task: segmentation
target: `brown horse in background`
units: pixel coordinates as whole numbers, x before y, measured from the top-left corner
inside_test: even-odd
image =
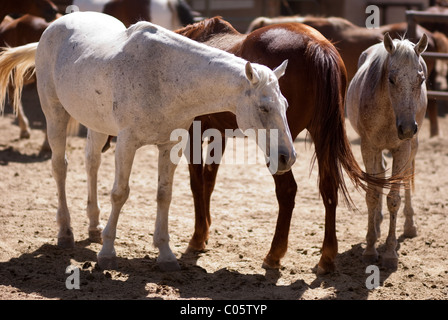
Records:
[[[1,21],[0,28],[0,47],[14,47],[33,42],[38,42],[43,32],[48,26],[52,20],[56,19],[59,14],[56,6],[51,1],[45,0],[18,0],[14,1],[3,1],[0,5],[0,17]],[[30,134],[29,121],[24,113],[22,104],[19,103],[17,114],[20,131],[20,139],[29,138]],[[19,18],[15,19],[8,16],[10,14],[25,14]],[[9,97],[12,97],[12,88],[10,85],[9,90]],[[29,79],[26,84],[34,82],[34,79]]]
[[[345,19],[337,17],[316,17],[308,16],[304,17],[298,16],[292,16],[290,17],[278,17],[274,18],[260,17],[254,20],[249,26],[247,31],[248,33],[265,26],[281,23],[296,22],[303,23],[312,27],[319,31],[328,39],[333,42],[338,49],[346,66],[349,82],[357,71],[358,59],[363,51],[382,40],[385,33],[387,32],[394,38],[401,38],[407,33],[407,23],[400,23],[385,25],[377,29],[369,29],[355,25],[349,21]],[[415,42],[422,37],[424,32],[428,38],[428,51],[443,52],[447,53],[448,44],[448,40],[446,36],[439,32],[431,32],[418,25],[417,28],[416,39],[408,39]],[[431,98],[428,102],[427,112],[430,122],[430,135],[434,136],[439,134],[436,101]],[[435,64],[434,60],[427,60],[429,78],[428,85],[432,89],[435,85],[436,72],[433,72]]]
[[[10,14],[30,14],[44,18],[48,22],[54,20],[58,11],[57,7],[49,0],[4,0],[0,2],[0,24],[6,16]]]
[[[350,197],[343,176],[343,168],[356,187],[366,188],[365,181],[382,186],[386,181],[366,175],[360,168],[353,155],[345,130],[344,106],[347,77],[345,67],[340,55],[334,46],[316,30],[303,24],[293,23],[271,26],[257,30],[247,35],[239,33],[227,22],[215,17],[175,31],[190,38],[227,51],[250,61],[262,64],[272,68],[287,58],[289,62],[286,72],[279,82],[282,93],[288,101],[287,117],[292,137],[296,138],[302,130],[307,129],[315,145],[315,157],[313,161],[317,158],[319,173],[319,188],[325,208],[325,233],[322,250],[322,255],[318,264],[318,273],[326,273],[335,269],[334,261],[338,251],[335,225],[336,221],[336,208],[338,204],[338,190],[342,191],[345,200],[351,205]],[[195,232],[189,244],[189,250],[203,250],[208,239],[211,220],[210,213],[210,199],[212,194],[219,165],[215,163],[210,165],[190,164],[190,179],[195,205]],[[274,175],[279,210],[277,224],[271,248],[264,261],[264,267],[279,268],[281,259],[287,251],[288,236],[297,188],[293,173],[290,171],[282,175]],[[201,129],[216,128],[222,132],[223,146],[225,145],[224,130],[237,128],[235,116],[229,112],[198,117],[201,122]]]

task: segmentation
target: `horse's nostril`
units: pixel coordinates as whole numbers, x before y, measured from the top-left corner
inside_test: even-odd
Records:
[[[279,157],[279,164],[284,165],[286,165],[288,162],[288,157],[286,155],[280,154]]]

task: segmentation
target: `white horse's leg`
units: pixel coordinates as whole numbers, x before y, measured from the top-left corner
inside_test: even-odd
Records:
[[[114,246],[114,242],[116,237],[116,230],[120,212],[129,195],[129,179],[135,154],[137,147],[131,137],[125,133],[121,133],[118,135],[115,154],[115,179],[111,195],[112,209],[107,224],[102,233],[103,246],[101,250],[98,254],[98,263],[101,268],[106,269],[113,269],[117,267],[116,258],[116,254]]]
[[[368,262],[372,263],[378,260],[378,253],[375,246],[377,241],[380,236],[380,225],[382,221],[382,188],[378,187],[370,186],[366,193],[366,202],[368,210],[368,228],[366,238],[367,245],[363,253],[363,259]],[[368,146],[364,143],[361,143],[361,147],[363,159],[367,173],[371,174],[375,174],[379,177],[384,177],[384,162],[382,152],[381,150],[377,150]]]
[[[180,270],[180,267],[175,256],[169,246],[168,219],[169,210],[172,194],[172,188],[174,173],[177,165],[172,163],[170,159],[170,153],[172,144],[159,146],[158,169],[158,175],[157,206],[157,213],[154,237],[154,244],[159,250],[159,255],[157,262],[160,268],[165,271],[173,271]]]
[[[103,227],[100,223],[99,218],[100,212],[100,208],[97,197],[97,176],[101,161],[101,152],[102,148],[106,142],[108,137],[107,135],[93,131],[89,129],[87,135],[87,142],[85,150],[88,190],[87,213],[89,220],[89,240],[95,242],[101,243],[101,234]]]
[[[48,107],[43,108],[46,118],[48,139],[52,152],[52,168],[53,176],[56,182],[58,193],[58,198],[57,221],[59,227],[58,240],[58,246],[67,248],[74,247],[74,238],[70,223],[70,216],[67,204],[65,187],[66,183],[67,161],[65,152],[66,146],[66,134],[67,126],[70,116],[59,103],[53,103],[51,104],[44,104]]]

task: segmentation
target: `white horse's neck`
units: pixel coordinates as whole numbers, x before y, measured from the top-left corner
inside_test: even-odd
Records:
[[[140,64],[158,68],[149,72],[160,72],[163,79],[166,98],[170,97],[176,105],[193,106],[190,110],[186,109],[182,111],[187,118],[205,114],[228,111],[235,112],[241,92],[241,87],[250,87],[249,81],[244,76],[245,60],[223,51],[209,47],[147,23],[139,23],[127,31],[133,41],[129,43],[134,56],[143,57]],[[150,53],[155,46],[164,46],[170,49],[164,53],[164,65],[154,63],[154,58]],[[137,43],[141,53],[135,53]],[[186,61],[184,64],[170,62]],[[178,46],[179,42],[184,42],[184,46]],[[172,45],[176,41],[176,46]]]

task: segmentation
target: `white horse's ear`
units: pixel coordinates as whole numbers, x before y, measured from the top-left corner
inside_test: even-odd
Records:
[[[383,42],[386,50],[391,54],[393,54],[396,48],[394,43],[388,32],[387,31],[384,35],[384,38]]]
[[[256,72],[252,67],[251,63],[249,62],[247,62],[245,68],[246,76],[249,81],[254,85],[258,83],[260,79],[259,78],[258,74]]]
[[[427,48],[428,44],[428,39],[426,34],[424,33],[422,37],[419,41],[415,46],[414,49],[417,55],[420,56],[420,54],[424,52]]]
[[[277,78],[278,79],[284,75],[285,73],[286,68],[288,64],[288,60],[285,60],[282,64],[273,70],[273,71]]]

